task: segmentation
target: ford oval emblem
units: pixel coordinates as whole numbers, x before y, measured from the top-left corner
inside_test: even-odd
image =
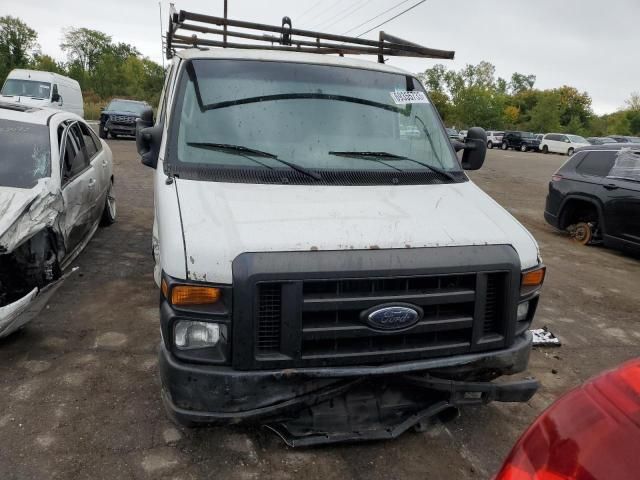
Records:
[[[423,314],[422,310],[417,306],[406,304],[394,304],[390,305],[384,305],[378,306],[363,312],[366,322],[373,328],[383,330],[401,330],[411,327],[419,321]]]

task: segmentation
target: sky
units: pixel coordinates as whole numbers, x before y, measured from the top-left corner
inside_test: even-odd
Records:
[[[425,46],[456,51],[455,61],[440,61],[425,59],[391,58],[388,63],[418,73],[437,63],[456,69],[485,60],[495,65],[497,75],[507,79],[515,72],[537,75],[536,88],[552,88],[567,84],[589,93],[593,100],[593,109],[598,114],[609,113],[621,108],[631,92],[640,91],[640,64],[637,60],[640,35],[637,20],[640,16],[640,0],[537,0],[428,0],[409,12],[364,36],[374,40],[379,29]],[[19,17],[37,32],[42,52],[63,61],[64,55],[59,46],[64,28],[83,27],[99,30],[111,36],[114,41],[133,44],[144,54],[158,63],[162,62],[160,13],[158,0],[56,0],[54,8],[50,0],[0,0],[0,16],[8,14]],[[314,29],[339,34],[358,35],[417,2],[418,0],[234,0],[229,0],[229,18],[280,25],[283,15],[291,17],[294,28]],[[224,0],[174,0],[177,9],[222,16]],[[162,30],[166,32],[169,1],[162,0]],[[358,28],[353,28],[401,2],[394,10]]]

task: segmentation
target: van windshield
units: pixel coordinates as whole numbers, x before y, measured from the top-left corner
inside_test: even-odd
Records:
[[[172,129],[173,135],[168,161],[176,174],[182,168],[222,168],[291,169],[291,163],[308,171],[370,171],[393,174],[399,171],[444,172],[444,180],[453,181],[449,172],[460,171],[460,166],[435,110],[418,81],[411,76],[361,69],[308,64],[261,61],[219,60],[193,60],[187,66],[180,85],[174,117],[179,126]]]
[[[44,125],[35,125],[27,123],[0,119],[0,143],[2,150],[0,157],[0,186],[20,188],[31,188],[36,185],[38,179],[50,176],[50,144],[48,127]]]
[[[17,79],[7,79],[2,89],[1,94],[9,96],[22,96],[40,99],[50,99],[51,84],[47,82],[43,82],[31,80]]]

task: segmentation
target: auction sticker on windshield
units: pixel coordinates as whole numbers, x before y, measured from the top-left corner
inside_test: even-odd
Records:
[[[400,105],[410,104],[425,103],[429,103],[428,99],[424,92],[418,91],[397,91],[393,92],[389,92],[395,104]]]

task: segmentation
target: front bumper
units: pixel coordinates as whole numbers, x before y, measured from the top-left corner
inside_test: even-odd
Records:
[[[112,123],[111,121],[107,121],[104,126],[105,131],[107,131],[113,134],[135,136],[136,134],[136,124],[120,124]]]
[[[511,347],[502,350],[399,363],[391,365],[246,371],[240,371],[227,367],[197,365],[180,362],[162,345],[160,351],[160,366],[163,400],[169,415],[180,424],[191,426],[206,424],[266,423],[292,446],[349,440],[392,438],[424,420],[453,407],[470,404],[486,403],[493,400],[515,402],[528,401],[538,388],[537,380],[528,380],[500,383],[466,381],[466,378],[494,378],[500,375],[517,373],[526,370],[531,347],[531,334],[527,332],[517,338]]]

